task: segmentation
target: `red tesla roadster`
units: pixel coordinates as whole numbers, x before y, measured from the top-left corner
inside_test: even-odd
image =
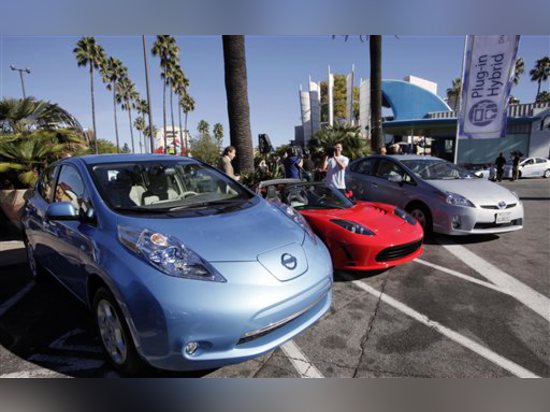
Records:
[[[422,255],[423,231],[420,224],[411,216],[395,206],[388,204],[350,200],[340,192],[329,187],[322,182],[314,183],[304,182],[294,179],[279,179],[261,182],[256,191],[271,202],[281,202],[292,207],[305,217],[313,230],[325,243],[330,251],[335,270],[378,270],[406,263]]]

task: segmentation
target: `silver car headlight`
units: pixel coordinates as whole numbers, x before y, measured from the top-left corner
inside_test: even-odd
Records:
[[[349,231],[353,233],[370,236],[374,236],[376,234],[372,230],[358,223],[352,221],[340,219],[331,219],[330,222],[334,223]]]
[[[275,202],[271,203],[272,207],[282,213],[288,218],[290,219],[304,230],[310,237],[316,243],[316,237],[312,229],[308,223],[305,219],[300,213],[296,212],[294,208],[283,203],[279,202]]]
[[[461,195],[455,193],[449,192],[447,192],[446,203],[450,204],[451,205],[458,206],[475,207],[475,205],[470,201],[466,198]]]
[[[226,282],[226,279],[211,265],[175,237],[163,234],[152,230],[118,225],[118,238],[121,243],[152,266],[167,275],[176,277],[219,282]]]

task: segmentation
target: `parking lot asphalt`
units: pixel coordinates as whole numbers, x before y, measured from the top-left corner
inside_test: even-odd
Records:
[[[517,192],[525,205],[524,230],[503,235],[459,237],[436,236],[426,240],[423,256],[415,261],[381,272],[335,272],[332,309],[311,328],[283,346],[255,360],[210,371],[189,373],[151,372],[151,376],[178,377],[535,377],[550,377],[550,179],[525,179],[514,182],[502,182],[503,186]],[[34,283],[26,265],[22,242],[13,234],[0,240],[0,377],[118,377],[105,362],[90,318],[85,308],[54,280]]]

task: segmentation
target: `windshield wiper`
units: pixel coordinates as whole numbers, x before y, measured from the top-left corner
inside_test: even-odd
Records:
[[[154,208],[154,209],[139,207],[128,208],[118,207],[113,208],[117,211],[124,212],[136,213],[141,214],[165,214],[168,210],[164,208]]]
[[[219,200],[207,202],[203,202],[194,204],[178,206],[169,209],[170,212],[182,210],[190,210],[203,208],[212,207],[219,210],[219,206],[225,207],[244,203],[242,199],[222,199],[224,200]]]

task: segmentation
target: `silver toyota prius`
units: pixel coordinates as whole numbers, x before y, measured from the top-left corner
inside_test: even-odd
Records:
[[[350,164],[346,177],[347,185],[357,198],[372,201],[376,201],[393,204],[407,211],[420,222],[426,233],[432,231],[443,234],[456,235],[504,233],[523,229],[523,206],[517,194],[495,183],[477,177],[470,172],[454,164],[439,158],[414,155],[395,155],[393,156],[372,156],[356,160]]]

